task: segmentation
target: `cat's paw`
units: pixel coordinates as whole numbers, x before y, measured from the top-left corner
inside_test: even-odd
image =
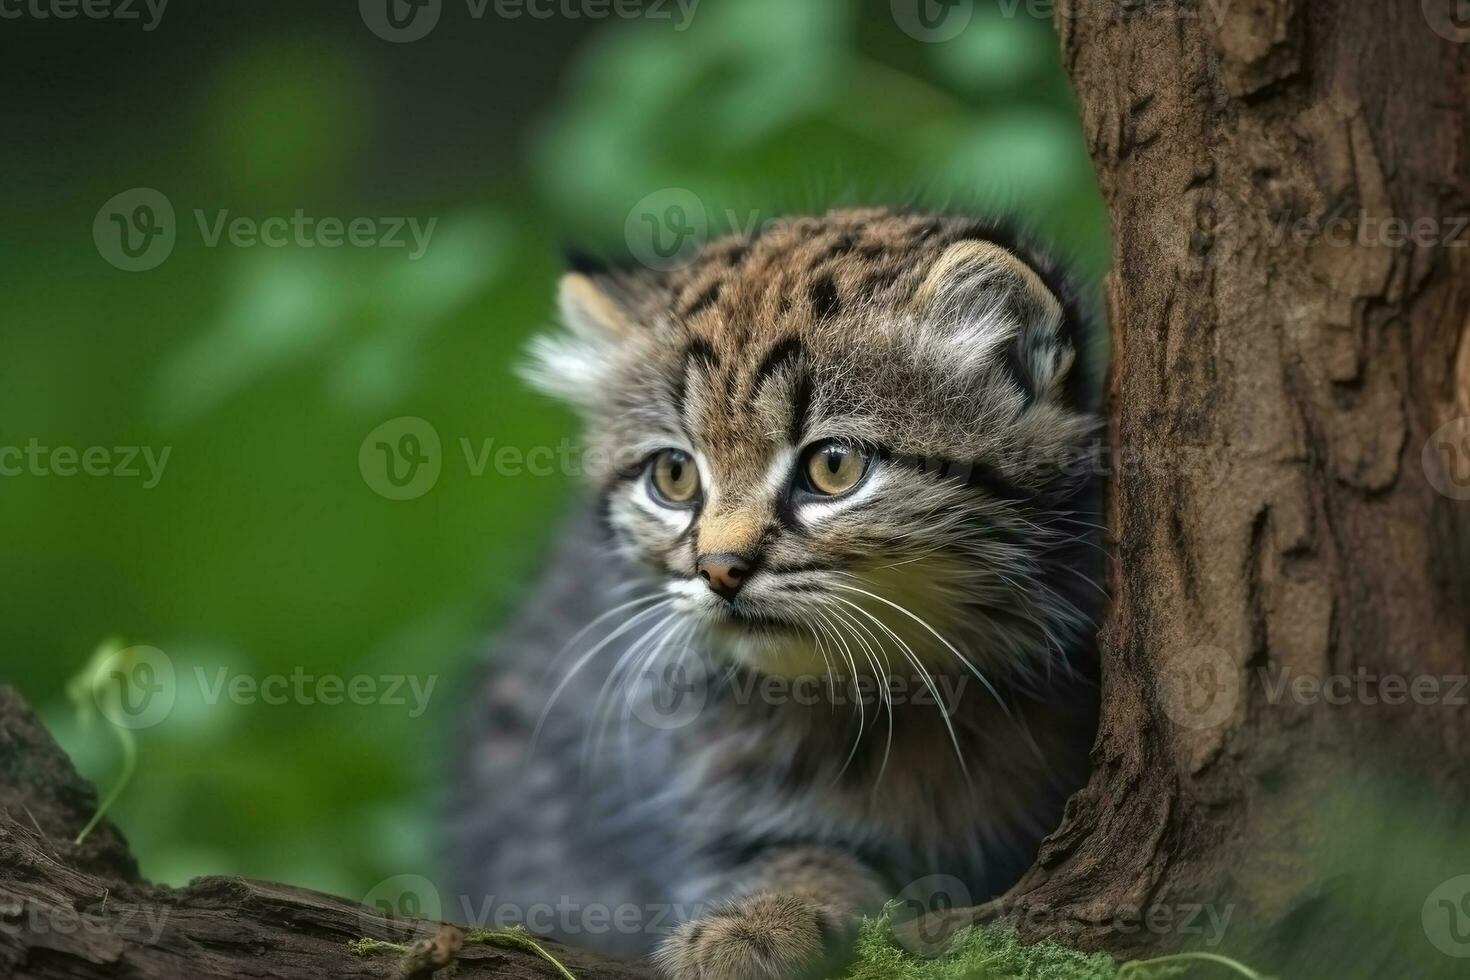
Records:
[[[727,904],[681,927],[658,947],[653,962],[668,980],[814,980],[825,977],[846,952],[846,939],[855,920],[837,909],[797,896],[775,893],[762,893]]]

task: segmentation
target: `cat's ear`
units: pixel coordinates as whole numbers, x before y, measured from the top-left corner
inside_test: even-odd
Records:
[[[573,334],[597,341],[615,341],[630,335],[635,326],[632,313],[626,306],[628,298],[626,289],[621,287],[616,279],[609,275],[596,275],[581,271],[569,271],[563,275],[558,288],[558,308],[562,322]]]
[[[1033,267],[1011,251],[991,241],[969,240],[950,245],[937,259],[914,296],[913,308],[926,335],[926,351],[957,371],[968,374],[998,369],[1009,373],[1027,403],[1072,401],[1070,381],[1077,355],[1072,342],[1063,303]]]
[[[603,388],[615,349],[638,330],[637,303],[638,282],[635,276],[576,267],[563,275],[558,288],[557,307],[564,331],[535,338],[530,348],[530,360],[521,372],[524,378],[539,390],[582,407],[594,404]]]

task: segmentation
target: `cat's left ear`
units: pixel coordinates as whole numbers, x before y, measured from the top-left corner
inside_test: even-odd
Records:
[[[913,306],[923,330],[930,334],[929,352],[965,373],[997,368],[1010,374],[1029,405],[1043,401],[1070,405],[1076,387],[1069,383],[1077,358],[1064,304],[1036,271],[1015,253],[991,241],[969,240],[950,245],[935,262],[914,296]]]

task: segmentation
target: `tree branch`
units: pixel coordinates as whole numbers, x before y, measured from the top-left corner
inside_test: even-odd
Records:
[[[474,934],[456,951],[454,934],[429,921],[391,919],[355,902],[288,885],[228,877],[203,877],[178,890],[143,881],[122,835],[105,819],[79,847],[71,842],[96,807],[96,796],[14,688],[0,686],[0,975],[22,978],[136,978],[140,980],[193,980],[216,977],[382,978],[431,975],[433,963],[456,963],[456,978],[565,980],[565,974],[527,947],[474,941]],[[647,980],[652,974],[643,964],[619,962],[539,938],[536,942],[580,980]]]

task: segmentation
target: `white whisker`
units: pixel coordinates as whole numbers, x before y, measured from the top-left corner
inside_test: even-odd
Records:
[[[856,603],[838,596],[833,596],[835,600],[849,606],[872,621],[899,645],[900,651],[913,667],[919,672],[931,694],[939,705],[942,701],[931,676],[905,641],[872,613]],[[968,768],[955,731],[947,713],[941,711],[941,715],[953,746],[962,771],[968,776]]]
[[[528,756],[534,754],[545,723],[558,698],[581,670],[603,649],[619,636],[625,633],[645,617],[658,611],[674,601],[667,598],[646,609],[640,611],[600,641],[581,657],[563,677],[550,694],[532,733],[527,752]]]

